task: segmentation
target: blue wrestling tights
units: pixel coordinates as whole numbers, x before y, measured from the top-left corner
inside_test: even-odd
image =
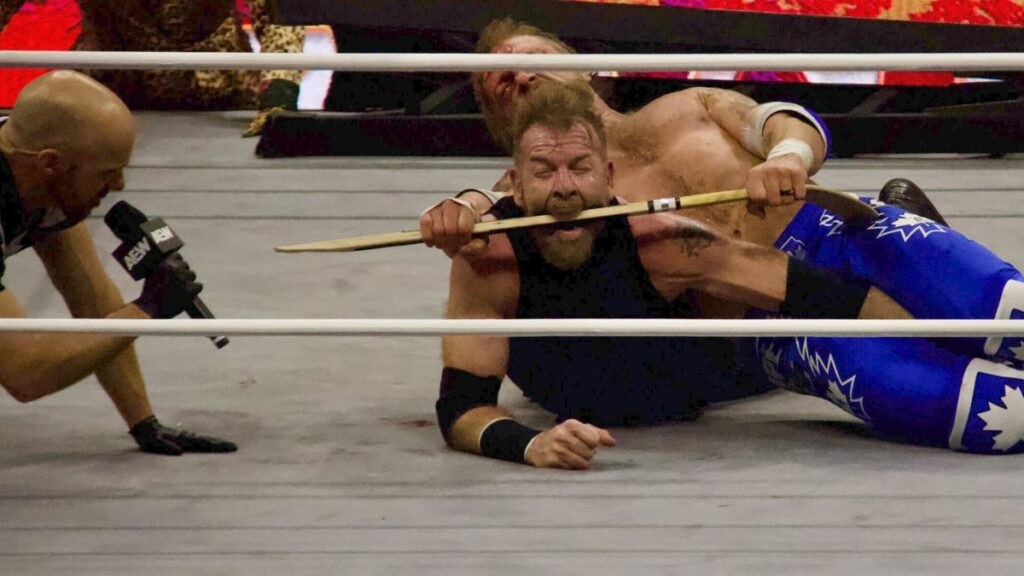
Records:
[[[886,338],[801,338],[760,338],[756,340],[757,351],[769,379],[777,386],[801,393],[825,398],[883,433],[917,443],[948,446],[953,449],[979,453],[1015,453],[1024,451],[1024,371],[988,360],[956,354],[926,339]]]
[[[758,357],[770,379],[780,387],[825,398],[882,432],[916,442],[946,445],[953,449],[981,453],[1014,453],[1024,451],[1024,369],[1024,343],[1020,338],[958,339],[882,338],[761,338],[756,341]],[[944,318],[1013,319],[1024,318],[1024,275],[983,247],[955,231],[894,207],[874,203],[883,217],[865,229],[850,229],[833,215],[813,205],[803,207],[775,245],[795,257],[873,282],[919,318]]]

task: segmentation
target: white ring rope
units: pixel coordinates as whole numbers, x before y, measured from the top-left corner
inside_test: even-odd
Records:
[[[374,319],[224,319],[202,320],[32,319],[0,319],[0,332],[49,332],[98,333],[114,335],[194,336],[431,336],[446,334],[471,334],[501,336],[632,336],[693,336],[716,337],[771,336],[922,337],[1024,337],[1024,320],[797,320],[617,319],[562,319],[458,320],[378,318]]]
[[[447,72],[501,70],[563,71],[704,71],[727,70],[773,71],[792,70],[862,71],[867,70],[906,71],[1024,71],[1024,53],[892,53],[888,54],[820,53],[798,54],[506,54],[416,53],[371,54],[361,53],[321,54],[267,53],[31,51],[0,51],[0,67],[13,68],[149,69],[178,70],[213,69],[286,70],[325,69],[358,72]]]

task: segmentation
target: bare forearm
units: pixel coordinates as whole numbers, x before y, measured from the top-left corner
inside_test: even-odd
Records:
[[[154,414],[148,397],[134,345],[129,344],[116,354],[98,366],[95,373],[98,380],[113,403],[129,428],[140,421]]]
[[[154,414],[149,400],[134,345],[130,342],[117,352],[94,367],[95,375],[128,427]],[[73,315],[77,317],[105,317],[124,306],[124,300],[119,290],[110,282],[105,282],[89,297],[69,304]],[[148,318],[143,313],[142,318]]]
[[[730,298],[761,309],[776,312],[806,308],[798,304],[805,300],[818,303],[817,308],[796,317],[854,317],[862,319],[909,319],[913,316],[878,287],[870,286],[864,294],[862,284],[853,280],[846,280],[837,274],[831,274],[822,281],[796,280],[790,276],[794,271],[790,257],[779,251],[765,247],[744,243],[736,246],[733,255],[723,260],[724,264],[717,268],[702,288],[714,296]],[[811,290],[812,297],[802,295],[803,290]]]
[[[479,406],[468,411],[456,420],[451,430],[450,437],[450,445],[453,449],[476,454],[481,454],[480,443],[480,435],[488,425],[497,420],[511,418],[511,414],[501,406]]]
[[[869,291],[858,316],[859,319],[913,319],[914,317],[903,307],[884,292],[876,287],[872,286]]]
[[[746,243],[734,243],[728,249],[730,253],[727,257],[716,259],[716,265],[699,281],[699,289],[713,296],[742,303],[765,310],[777,311],[780,303],[786,298],[786,281],[787,255],[777,250]]]
[[[130,347],[135,337],[90,334],[33,334],[19,337],[17,342],[10,342],[21,352],[15,357],[5,360],[8,376],[5,384],[11,392],[22,401],[31,401],[64,389],[95,372]],[[108,317],[123,319],[143,319],[148,317],[135,306],[126,306]]]

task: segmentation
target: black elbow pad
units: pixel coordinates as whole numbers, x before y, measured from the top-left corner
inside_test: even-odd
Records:
[[[438,423],[446,442],[451,443],[450,435],[451,427],[458,418],[473,408],[485,405],[496,405],[502,379],[498,377],[483,377],[455,368],[445,367],[442,372],[439,397],[435,405]]]

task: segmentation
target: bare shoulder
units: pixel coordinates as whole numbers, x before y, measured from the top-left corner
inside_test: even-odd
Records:
[[[694,87],[681,90],[664,95],[651,102],[648,106],[659,106],[685,107],[700,106],[703,99],[707,93],[707,89],[700,87]]]
[[[716,115],[727,114],[741,116],[758,104],[755,101],[740,93],[732,90],[704,87],[695,87],[669,94],[657,99],[649,104],[643,110],[653,118],[663,121],[670,118],[677,120],[683,119],[693,121],[708,121]]]
[[[648,121],[660,123],[670,119],[690,118],[698,119],[707,114],[704,102],[706,91],[702,88],[690,88],[661,96],[640,109],[635,114],[638,119],[643,119]]]
[[[633,156],[639,158],[647,157],[658,158],[671,146],[676,144],[680,135],[697,134],[702,126],[711,121],[696,89],[687,89],[662,96],[639,109],[627,115],[626,120],[615,127],[614,136],[618,146],[627,151]]]

